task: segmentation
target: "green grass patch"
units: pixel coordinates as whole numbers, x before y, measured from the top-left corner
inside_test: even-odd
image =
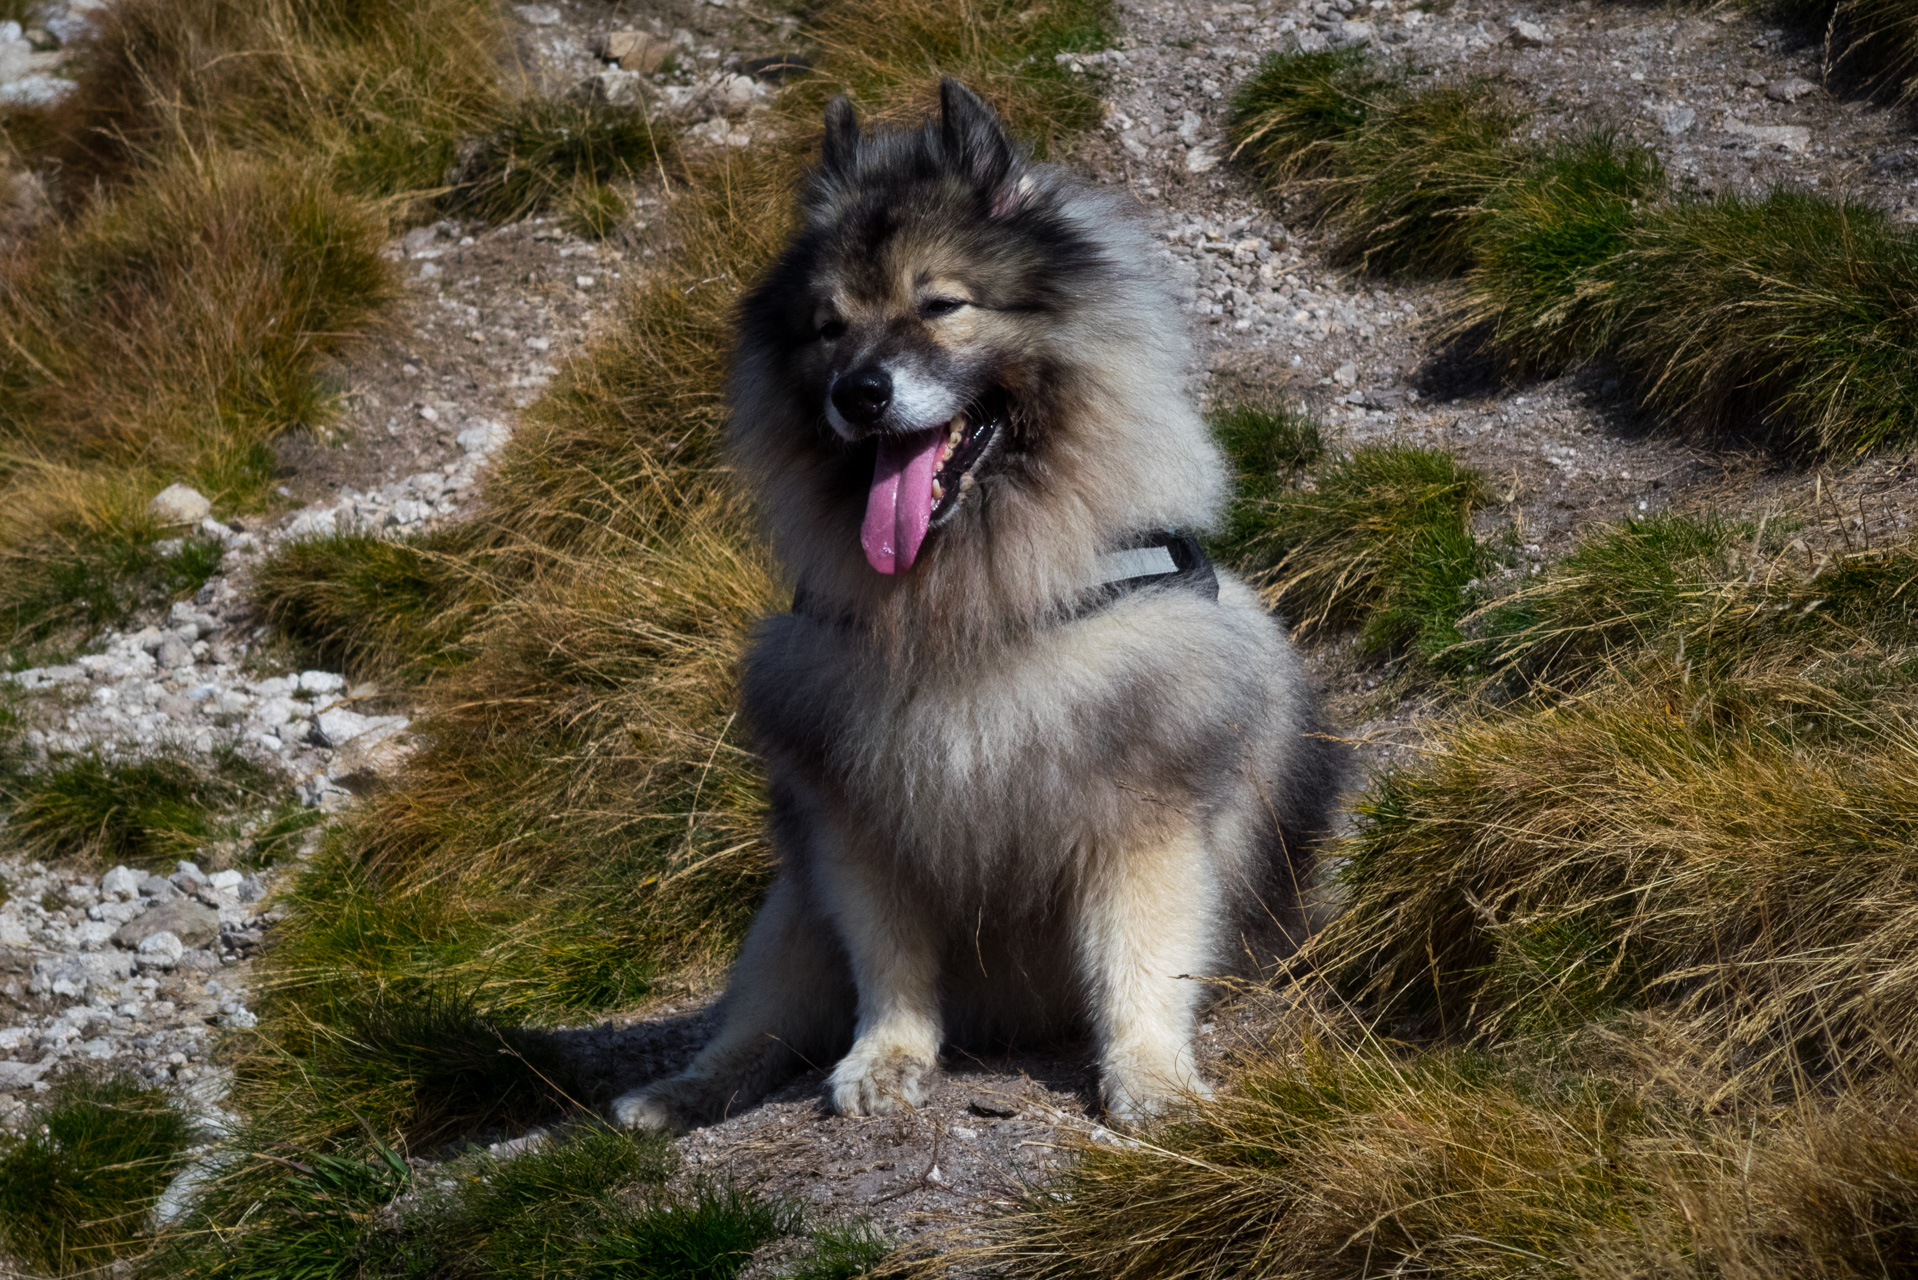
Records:
[[[1767,1083],[1896,1072],[1918,1046],[1904,1012],[1918,1000],[1918,954],[1902,940],[1918,915],[1908,873],[1918,843],[1918,811],[1900,778],[1913,767],[1909,696],[1875,704],[1840,701],[1827,686],[1779,672],[1708,682],[1681,667],[1653,664],[1569,704],[1467,723],[1446,734],[1444,752],[1390,779],[1363,804],[1343,876],[1352,902],[1325,944],[1343,959],[1344,979],[1375,1008],[1424,1019],[1428,1028],[1503,1036],[1541,1025],[1579,1025],[1616,1006],[1642,1007],[1689,1028],[1723,1078]],[[1795,704],[1837,706],[1850,731],[1808,745],[1783,713]]]
[[[1266,59],[1254,74],[1236,90],[1229,114],[1234,157],[1246,161],[1268,182],[1328,176],[1344,171],[1344,148],[1376,112],[1394,105],[1404,93],[1403,80],[1369,60],[1361,48],[1276,55]]]
[[[96,1274],[139,1244],[151,1205],[182,1165],[191,1141],[190,1126],[165,1093],[124,1077],[68,1075],[35,1107],[21,1134],[0,1136],[0,1252],[44,1275]]]
[[[1262,529],[1262,516],[1306,470],[1317,465],[1324,457],[1325,449],[1319,425],[1310,415],[1276,404],[1235,403],[1218,406],[1207,419],[1234,475],[1234,490],[1223,532],[1213,541],[1214,553],[1234,561],[1248,554]]]
[[[1321,218],[1336,232],[1338,253],[1369,271],[1427,276],[1452,275],[1471,262],[1476,221],[1514,176],[1526,157],[1512,137],[1528,117],[1495,82],[1483,80],[1422,86],[1349,50],[1272,54],[1236,93],[1229,122],[1236,153],[1271,184],[1304,179]]]
[[[223,543],[203,536],[168,539],[144,520],[49,528],[24,545],[0,547],[0,649],[17,665],[27,665],[28,654],[77,647],[108,626],[124,626],[139,610],[190,597],[218,572],[224,556]]]
[[[560,1129],[544,1144],[505,1160],[477,1152],[455,1159],[420,1179],[392,1148],[365,1142],[335,1149],[258,1155],[224,1175],[189,1226],[162,1256],[162,1274],[195,1274],[223,1280],[466,1280],[573,1280],[733,1280],[768,1243],[797,1237],[805,1254],[798,1269],[777,1273],[792,1280],[839,1280],[864,1274],[885,1248],[876,1235],[853,1228],[812,1225],[793,1205],[713,1183],[668,1190],[677,1161],[666,1139],[583,1124]]]
[[[1918,236],[1876,208],[1783,189],[1757,200],[1734,196],[1672,203],[1641,219],[1614,268],[1624,295],[1614,351],[1636,376],[1646,402],[1680,426],[1711,435],[1738,433],[1778,439],[1813,452],[1844,454],[1907,444],[1918,437],[1918,375],[1907,355],[1918,342],[1918,311],[1912,307],[1912,281],[1918,278]]]
[[[452,974],[382,990],[350,989],[314,984],[300,992],[301,1003],[293,1008],[278,993],[265,1004],[277,1035],[273,1055],[251,1068],[252,1079],[275,1082],[299,1093],[309,1135],[320,1117],[330,1117],[333,1139],[348,1139],[375,1122],[409,1152],[430,1155],[467,1134],[513,1135],[562,1114],[584,1092],[554,1042],[505,1013],[481,1008],[469,993],[456,991]]]
[[[1487,210],[1474,229],[1466,322],[1487,324],[1491,345],[1521,372],[1553,373],[1589,361],[1610,349],[1617,333],[1621,301],[1617,265],[1637,223],[1642,203],[1661,199],[1667,183],[1662,166],[1650,148],[1624,143],[1611,133],[1598,132],[1549,144]]]
[[[208,842],[234,835],[239,827],[238,811],[271,804],[284,795],[287,784],[281,775],[226,747],[205,760],[164,750],[122,759],[90,754],[53,759],[44,769],[20,777],[13,786],[8,831],[21,848],[37,856],[158,867],[192,856]]]
[[[344,670],[357,679],[399,673],[418,676],[459,663],[463,633],[484,606],[484,591],[472,568],[459,557],[466,536],[458,530],[391,539],[368,534],[342,534],[281,544],[253,570],[254,598],[280,637],[292,646],[300,662],[329,670]]]
[[[1339,148],[1337,164],[1321,185],[1319,194],[1325,216],[1338,228],[1340,253],[1366,271],[1423,277],[1445,277],[1459,272],[1473,260],[1476,230],[1484,209],[1499,198],[1523,160],[1511,138],[1528,117],[1498,86],[1483,80],[1408,93],[1373,112]]]
[[[1308,632],[1357,629],[1362,651],[1375,656],[1403,652],[1430,658],[1459,641],[1458,621],[1469,609],[1471,584],[1488,570],[1493,558],[1472,532],[1473,514],[1489,500],[1483,478],[1444,451],[1396,445],[1367,445],[1321,466],[1306,484],[1252,504],[1234,518],[1234,531],[1242,530],[1243,560],[1257,583],[1296,626]]]

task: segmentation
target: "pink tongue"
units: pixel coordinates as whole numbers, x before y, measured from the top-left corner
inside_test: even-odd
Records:
[[[928,528],[933,504],[931,492],[939,451],[947,433],[942,426],[907,437],[888,437],[880,439],[867,509],[861,529],[861,544],[873,569],[884,574],[903,572],[913,565]]]

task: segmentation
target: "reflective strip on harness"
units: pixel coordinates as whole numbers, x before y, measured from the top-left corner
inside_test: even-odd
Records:
[[[1103,585],[1130,579],[1172,574],[1179,570],[1170,550],[1164,546],[1156,545],[1109,552],[1100,557],[1098,578],[1095,585]]]

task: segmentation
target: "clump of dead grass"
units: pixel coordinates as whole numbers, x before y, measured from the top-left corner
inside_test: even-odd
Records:
[[[441,185],[463,139],[486,133],[505,105],[500,76],[506,44],[502,20],[492,5],[470,0],[130,0],[104,10],[78,49],[73,74],[79,86],[47,122],[72,196],[82,196],[93,179],[112,181],[188,149],[228,148],[320,168],[347,189],[375,197],[430,192]]]
[[[12,354],[0,376],[0,480],[36,487],[50,464],[109,466],[145,483],[148,476],[188,479],[218,501],[255,505],[272,469],[267,441],[290,426],[323,422],[329,408],[317,376],[322,363],[369,326],[394,287],[378,251],[385,229],[367,210],[302,171],[222,152],[166,166],[51,231],[0,267],[0,341]]]
[[[1426,764],[1391,776],[1365,802],[1343,875],[1352,905],[1326,938],[1348,983],[1374,1006],[1420,1017],[1431,1028],[1496,1035],[1584,1023],[1619,1008],[1655,1008],[1691,1024],[1717,1047],[1725,1078],[1852,1077],[1895,1069],[1917,1049],[1907,1011],[1918,1003],[1918,899],[1908,887],[1918,819],[1906,784],[1918,747],[1909,707],[1845,704],[1830,689],[1778,673],[1710,683],[1655,665],[1571,704],[1460,725]]]
[[[1083,1144],[1073,1165],[1052,1186],[1030,1189],[984,1247],[960,1248],[926,1269],[943,1272],[989,1263],[1022,1280],[1331,1277],[1420,1273],[1504,1277],[1778,1275],[1877,1277],[1897,1274],[1918,1206],[1918,1123],[1908,1100],[1804,1098],[1791,1106],[1733,1116],[1700,1112],[1682,1092],[1644,1082],[1623,1087],[1599,1073],[1545,1073],[1529,1062],[1448,1050],[1410,1061],[1341,1020],[1305,1014],[1284,1021],[1268,1052],[1247,1067],[1233,1091],[1137,1141]]]

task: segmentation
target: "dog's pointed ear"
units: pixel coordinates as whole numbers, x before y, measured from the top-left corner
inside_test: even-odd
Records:
[[[859,126],[852,103],[844,94],[832,98],[826,106],[824,116],[824,133],[821,149],[821,166],[827,172],[833,174],[849,174],[854,166],[860,134]]]
[[[1018,179],[1019,153],[999,116],[989,105],[953,78],[944,78],[941,83],[941,137],[943,150],[949,162],[991,195],[994,217],[1010,212],[1024,191]]]

